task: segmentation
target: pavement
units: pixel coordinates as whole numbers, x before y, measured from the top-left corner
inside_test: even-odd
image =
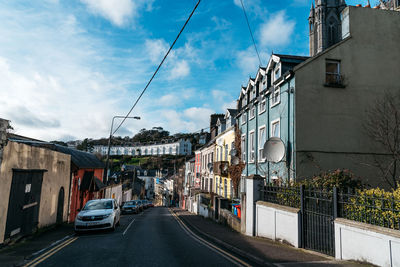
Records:
[[[3,247],[0,251],[0,266],[19,266],[26,261],[30,259],[35,257],[37,253],[46,248],[52,245],[56,245],[58,241],[59,243],[71,236],[74,235],[73,226],[72,224],[64,224],[41,229],[35,234],[29,237],[21,239],[17,243]]]
[[[255,265],[292,266],[369,266],[356,262],[342,261],[338,261],[331,257],[318,253],[302,249],[297,249],[291,246],[263,238],[250,237],[237,232],[225,225],[220,224],[212,220],[191,213],[185,210],[178,208],[173,208],[172,211],[180,218],[197,234],[240,256],[250,261]]]

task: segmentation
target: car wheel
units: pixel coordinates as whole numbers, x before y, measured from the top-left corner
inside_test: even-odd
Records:
[[[114,218],[113,226],[112,224],[111,231],[115,231],[116,227],[116,223]]]

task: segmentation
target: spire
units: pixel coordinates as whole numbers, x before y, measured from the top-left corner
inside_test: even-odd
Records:
[[[312,3],[311,6],[310,10],[309,19],[312,18],[316,17],[315,16],[315,12],[314,3]]]

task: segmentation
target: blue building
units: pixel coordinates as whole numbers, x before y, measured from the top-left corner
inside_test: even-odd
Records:
[[[295,141],[294,134],[294,109],[295,105],[293,92],[295,87],[293,68],[300,63],[309,58],[307,57],[275,54],[272,54],[267,67],[260,67],[255,78],[250,78],[246,87],[242,87],[238,102],[238,123],[241,134],[241,159],[246,164],[242,174],[243,178],[253,174],[257,174],[263,177],[269,182],[285,182],[289,180],[293,180],[295,176],[295,167],[293,153],[293,145]],[[263,154],[263,149],[265,142],[271,137],[277,137],[281,139],[285,146],[286,154],[283,160],[278,163],[267,162]]]

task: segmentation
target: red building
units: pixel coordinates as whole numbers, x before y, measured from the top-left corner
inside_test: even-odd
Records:
[[[68,221],[73,222],[78,212],[78,209],[82,209],[86,202],[93,199],[104,198],[104,193],[105,185],[102,183],[105,165],[93,154],[57,145],[56,151],[71,155],[71,173],[69,211]]]

